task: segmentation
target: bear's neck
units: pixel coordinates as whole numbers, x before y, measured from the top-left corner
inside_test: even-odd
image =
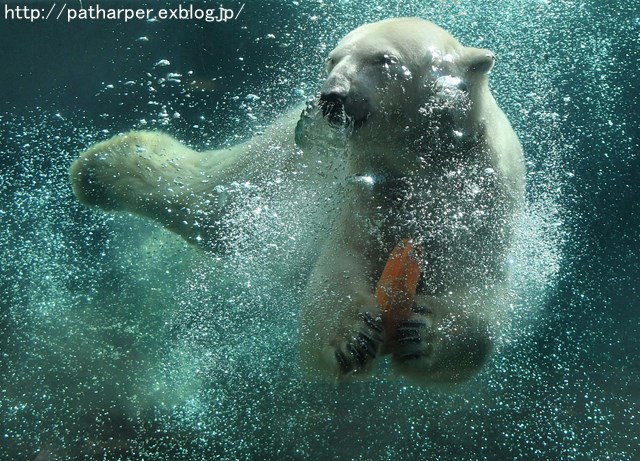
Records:
[[[437,129],[429,128],[422,131],[423,135],[417,137],[410,142],[406,142],[406,138],[391,136],[387,138],[377,136],[357,138],[353,139],[349,146],[349,152],[350,166],[349,171],[350,175],[374,176],[388,178],[396,178],[404,176],[409,172],[417,172],[423,170],[437,171],[441,172],[466,165],[477,165],[489,162],[489,154],[484,133],[484,124],[478,123],[473,126],[463,128],[458,126],[454,129]]]

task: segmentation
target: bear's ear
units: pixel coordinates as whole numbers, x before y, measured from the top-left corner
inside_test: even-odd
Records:
[[[495,64],[495,54],[486,49],[475,48],[469,47],[465,47],[461,55],[459,63],[464,71],[470,73],[488,74]]]

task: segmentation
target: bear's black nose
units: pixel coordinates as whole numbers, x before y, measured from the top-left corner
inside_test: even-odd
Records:
[[[344,108],[346,97],[346,95],[338,91],[330,91],[328,92],[321,92],[320,97],[320,106],[323,116],[333,125],[342,125],[346,123],[346,116]]]

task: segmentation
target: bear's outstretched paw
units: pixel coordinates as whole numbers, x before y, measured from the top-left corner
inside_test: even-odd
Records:
[[[357,373],[366,372],[370,370],[375,359],[380,353],[383,342],[383,328],[380,316],[373,317],[370,313],[366,312],[359,314],[362,321],[359,329],[355,335],[335,348],[334,356],[339,372],[339,377],[346,377],[352,374]]]
[[[411,314],[407,320],[400,321],[397,327],[396,332],[395,341],[393,345],[393,359],[398,363],[403,363],[416,360],[423,360],[430,361],[433,355],[433,322],[430,311],[426,308],[414,307]]]

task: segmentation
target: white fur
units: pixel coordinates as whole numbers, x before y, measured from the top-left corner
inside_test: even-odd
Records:
[[[424,309],[411,314],[410,321],[418,325],[419,343],[404,349],[387,344],[397,371],[421,383],[456,382],[469,378],[487,358],[504,301],[507,273],[505,262],[510,246],[513,220],[521,205],[524,181],[521,146],[509,123],[488,90],[487,75],[495,59],[489,51],[464,47],[441,28],[421,19],[402,18],[366,25],[348,34],[328,56],[328,76],[320,91],[345,95],[344,110],[356,127],[349,138],[344,175],[348,176],[339,215],[321,248],[304,297],[300,340],[303,366],[311,376],[349,377],[366,376],[374,366],[373,360],[345,372],[336,361],[336,350],[344,353],[362,328],[362,314],[380,315],[373,289],[390,252],[402,238],[411,238],[424,246],[423,282],[416,303]],[[294,130],[301,108],[297,108],[270,126],[263,134],[230,149],[197,153],[162,133],[133,132],[93,145],[70,167],[74,194],[86,205],[131,212],[154,219],[191,242],[215,247],[215,223],[224,219],[224,209],[213,186],[238,181],[264,181],[264,167],[285,171],[297,162],[313,161],[320,153],[310,147],[302,152],[294,146]]]

